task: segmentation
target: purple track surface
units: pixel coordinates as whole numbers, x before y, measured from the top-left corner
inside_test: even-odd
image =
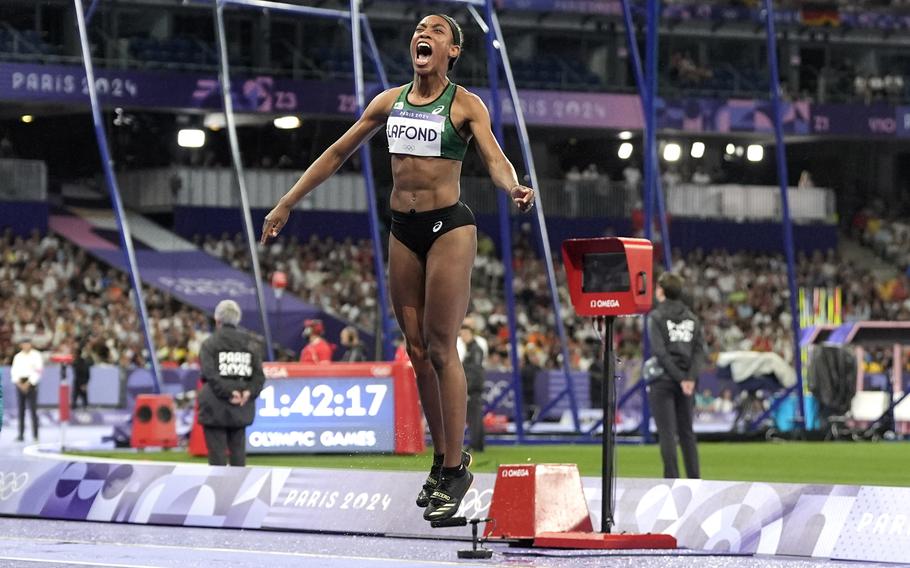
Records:
[[[880,563],[827,561],[805,558],[715,554],[696,551],[568,551],[520,548],[498,543],[487,545],[494,553],[492,560],[458,560],[456,551],[471,548],[468,541],[437,540],[206,528],[174,527],[49,520],[0,516],[0,568],[17,567],[206,568],[267,568],[304,567],[337,568],[387,567],[416,568],[447,566],[500,566],[514,568],[601,568],[678,568],[691,566],[701,568],[817,568],[824,566],[854,568],[910,566]],[[0,435],[0,463],[5,457],[23,455],[23,445],[9,442],[13,430],[6,427]],[[110,428],[78,427],[71,429],[69,440],[92,441]],[[42,442],[55,446],[59,437],[54,428],[42,429]],[[470,528],[464,527],[464,537],[470,537]]]
[[[0,518],[0,567],[76,566],[134,568],[254,567],[258,568],[311,567],[339,568],[386,567],[420,568],[451,565],[470,566],[545,567],[576,568],[587,567],[670,568],[696,566],[703,568],[816,568],[822,566],[855,568],[857,563],[837,562],[775,557],[706,555],[692,551],[654,552],[640,551],[620,552],[535,550],[496,544],[489,546],[495,552],[492,560],[457,560],[456,551],[470,546],[464,542],[218,529],[105,524],[12,518]],[[859,563],[863,566],[897,566],[893,564]]]

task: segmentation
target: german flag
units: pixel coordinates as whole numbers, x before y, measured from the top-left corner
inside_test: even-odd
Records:
[[[814,27],[839,27],[841,23],[839,10],[836,5],[829,3],[813,3],[811,2],[806,4],[801,8],[800,13],[801,21],[803,25]]]

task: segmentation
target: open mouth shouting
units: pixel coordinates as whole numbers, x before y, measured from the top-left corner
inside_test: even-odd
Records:
[[[417,44],[415,50],[415,56],[414,61],[417,66],[424,66],[429,64],[433,53],[433,47],[426,41],[421,40]]]

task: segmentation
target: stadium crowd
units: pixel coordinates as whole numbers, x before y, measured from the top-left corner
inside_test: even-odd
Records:
[[[853,229],[856,236],[867,246],[872,249],[882,258],[910,277],[910,224],[905,220],[888,218],[868,208],[856,214],[853,220]]]
[[[735,350],[772,351],[792,361],[792,335],[784,257],[736,253],[695,251],[687,255],[674,254],[674,268],[689,283],[688,298],[705,324],[706,339],[712,352]],[[308,242],[282,238],[260,251],[264,273],[282,269],[288,273],[290,292],[368,330],[375,327],[375,304],[372,251],[367,243],[348,240],[341,243],[313,236]],[[869,271],[858,270],[831,252],[798,257],[798,284],[804,288],[840,288],[843,295],[843,318],[848,321],[873,319],[910,320],[910,285],[905,275],[882,280]],[[543,260],[533,251],[530,234],[519,234],[513,250],[513,287],[516,299],[521,357],[531,356],[543,367],[559,366],[561,356]],[[489,370],[503,370],[509,367],[507,314],[503,290],[503,267],[490,237],[480,235],[474,272],[471,317],[490,344]],[[574,368],[587,369],[596,356],[597,337],[587,323],[573,315],[565,287],[561,261],[554,259],[564,318],[570,342],[570,363]],[[248,270],[248,258],[240,234],[231,239],[224,235],[220,240],[211,237],[199,240],[207,252],[223,258],[239,269]],[[620,319],[616,335],[619,356],[633,359],[640,356],[641,324],[640,319]]]
[[[29,338],[38,351],[74,353],[76,349],[88,349],[94,362],[128,366],[145,364],[147,354],[128,280],[124,273],[101,265],[80,249],[52,234],[42,235],[35,230],[28,238],[16,236],[7,229],[0,238],[0,364],[9,364],[21,341]],[[202,341],[209,334],[209,320],[206,314],[191,308],[156,290],[146,287],[145,296],[158,357],[163,364],[175,366],[196,361]]]
[[[53,235],[17,237],[7,230],[0,239],[0,363],[8,364],[20,340],[30,337],[38,350],[71,351],[79,345],[88,346],[95,361],[126,366],[144,364],[144,344],[125,274],[95,263],[85,252]],[[689,284],[687,297],[705,324],[705,335],[711,352],[734,350],[773,351],[792,361],[792,343],[785,268],[783,257],[696,251],[687,255],[675,254],[674,267]],[[303,243],[294,237],[280,238],[260,251],[264,274],[283,269],[288,274],[289,292],[369,331],[375,328],[376,301],[371,248],[365,241],[322,239],[314,236]],[[883,280],[838,260],[833,252],[799,257],[798,274],[800,287],[842,288],[845,320],[881,319],[910,320],[910,283],[906,274]],[[561,354],[543,261],[534,250],[530,233],[517,234],[513,254],[513,287],[516,299],[520,357],[525,364],[546,368],[561,365]],[[504,267],[489,236],[480,235],[474,273],[470,318],[489,343],[488,370],[505,370],[510,367],[508,327],[503,288]],[[158,357],[164,365],[195,364],[201,343],[210,332],[210,317],[158,291],[147,288],[146,297]],[[560,260],[555,259],[562,313],[568,331],[570,366],[585,370],[596,360],[598,340],[594,330],[570,309]],[[196,242],[208,253],[221,258],[240,270],[248,270],[249,261],[241,235],[199,238]],[[620,358],[640,358],[641,319],[619,319],[615,343]]]

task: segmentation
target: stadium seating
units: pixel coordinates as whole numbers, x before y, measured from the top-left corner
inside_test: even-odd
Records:
[[[166,39],[137,37],[129,39],[129,52],[132,57],[147,63],[173,63],[187,65],[214,65],[218,61],[214,46],[205,45],[200,40],[193,38],[178,37]]]

